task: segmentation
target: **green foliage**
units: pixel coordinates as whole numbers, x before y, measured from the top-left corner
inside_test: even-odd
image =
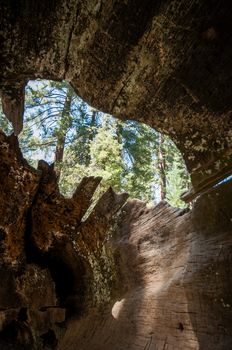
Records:
[[[112,127],[105,117],[103,119],[102,126],[98,130],[95,139],[91,141],[90,150],[90,154],[91,158],[90,167],[92,173],[103,178],[104,187],[112,186],[116,191],[120,191],[122,188],[122,176],[124,168],[123,160],[121,154],[122,150],[122,146],[117,139],[117,135],[113,133]]]
[[[20,144],[24,154],[31,164],[35,165],[37,159],[44,158],[50,162],[55,162],[56,171],[59,175],[61,192],[70,197],[83,176],[99,176],[103,178],[99,191],[103,193],[110,185],[116,191],[126,191],[133,197],[152,203],[159,201],[161,196],[165,196],[170,203],[175,206],[183,206],[183,202],[179,198],[184,189],[188,186],[189,178],[182,159],[178,150],[169,138],[160,134],[148,126],[134,121],[120,121],[108,115],[107,116],[91,108],[78,97],[66,82],[57,82],[39,81],[30,83],[26,89],[26,105],[24,119],[24,128],[19,138]],[[0,112],[0,127],[9,135],[12,131],[12,126]]]
[[[60,180],[59,184],[61,193],[69,197],[71,197],[77,186],[80,182],[83,177],[85,176],[89,176],[89,168],[77,162],[76,161],[76,155],[69,147],[65,152],[64,160],[62,164],[61,165],[61,173]]]
[[[180,155],[176,152],[174,156],[172,164],[172,168],[169,169],[167,173],[167,179],[168,185],[167,196],[166,198],[169,203],[176,207],[184,208],[187,205],[180,199],[180,195],[188,188],[189,184],[189,179],[187,175],[187,171],[182,161],[181,160]]]
[[[154,198],[153,182],[155,181],[154,154],[157,144],[157,133],[146,125],[135,122],[128,121],[121,124],[121,130],[125,157],[128,157],[125,176],[125,188],[132,197],[141,199],[147,201],[152,201]]]

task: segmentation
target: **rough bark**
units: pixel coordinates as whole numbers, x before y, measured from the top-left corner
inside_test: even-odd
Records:
[[[87,214],[91,198],[101,178],[83,178],[72,198],[67,199],[60,195],[53,166],[41,160],[36,172],[22,158],[15,136],[7,137],[1,133],[0,152],[0,170],[2,175],[0,216],[1,238],[0,273],[1,280],[0,297],[0,347],[7,350],[34,349],[88,350],[153,349],[189,349],[224,350],[232,348],[232,287],[231,270],[232,226],[231,183],[226,183],[199,198],[191,211],[172,208],[164,202],[149,210],[142,201],[132,200],[123,206],[127,198],[126,194],[117,195],[110,189],[101,197],[94,208]]]
[[[99,308],[108,303],[114,290],[113,286],[116,278],[114,263],[111,252],[106,247],[114,217],[127,198],[127,194],[116,195],[111,188],[100,198],[95,206],[87,215],[93,194],[101,179],[92,177],[83,179],[71,198],[64,198],[59,192],[57,177],[53,165],[49,166],[46,162],[40,160],[37,171],[29,166],[22,156],[15,136],[6,137],[1,131],[0,136],[0,170],[1,174],[0,215],[0,247],[1,251],[0,260],[0,275],[1,279],[0,298],[0,349],[41,349],[45,347],[51,349],[58,345],[58,340],[64,329],[62,325],[66,319],[74,315],[80,315],[91,307]],[[85,214],[87,219],[82,220]]]
[[[138,350],[150,349],[159,350],[167,349],[180,350],[186,349],[223,350],[232,348],[232,273],[231,268],[232,228],[231,217],[232,211],[231,202],[232,186],[228,183],[210,193],[199,198],[191,211],[172,208],[164,202],[152,209],[147,209],[144,203],[137,201],[129,201],[124,208],[110,243],[114,258],[117,263],[120,283],[117,296],[112,303],[101,312],[91,310],[81,318],[70,321],[60,349],[65,350],[76,349],[77,343],[80,350],[106,350],[110,349],[119,350],[129,349]]]
[[[232,186],[228,183],[210,193],[199,198],[191,211],[172,208],[164,202],[152,209],[147,209],[144,203],[137,201],[129,201],[124,208],[110,243],[114,258],[117,263],[119,277],[118,294],[109,307],[99,312],[92,310],[80,319],[70,321],[68,328],[60,349],[65,350],[76,349],[77,343],[81,350],[131,349],[136,350],[152,349],[159,350],[167,349],[180,350],[186,349],[223,350],[232,348],[232,289],[231,268],[232,228],[231,217],[232,211],[231,202]]]
[[[69,81],[79,95],[93,106],[119,117],[135,119],[147,123],[172,137],[182,152],[188,168],[191,173],[194,191],[184,197],[186,200],[216,183],[227,174],[231,172],[232,126],[231,110],[232,72],[231,67],[232,45],[232,17],[230,1],[220,0],[205,1],[200,0],[126,1],[77,0],[53,1],[30,0],[14,2],[3,0],[0,9],[2,27],[1,64],[0,82],[4,109],[9,119],[13,120],[16,135],[20,131],[22,104],[22,86],[27,79],[43,78]]]
[[[98,178],[84,178],[72,198],[66,199],[60,195],[53,167],[41,161],[36,172],[23,159],[15,136],[7,137],[0,132],[0,278],[0,348],[8,350],[51,348],[92,350],[205,349],[226,350],[232,347],[231,215],[231,182],[214,188],[214,184],[231,172],[232,133],[231,98],[232,15],[230,2],[222,0],[209,2],[201,0],[125,1],[72,0],[44,1],[12,1],[4,0],[0,2],[1,30],[1,62],[0,85],[4,112],[14,125],[15,134],[19,133],[22,126],[23,92],[27,79],[43,78],[69,81],[77,93],[92,105],[121,118],[130,118],[145,122],[171,136],[181,150],[192,177],[194,191],[185,195],[186,201],[211,187],[212,191],[199,197],[191,211],[187,212],[172,208],[162,202],[158,207],[148,210],[143,202],[131,201],[119,212],[128,195],[116,195],[110,188],[92,211],[88,213],[92,195],[99,182]]]

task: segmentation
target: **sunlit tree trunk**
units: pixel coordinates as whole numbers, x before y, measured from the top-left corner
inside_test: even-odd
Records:
[[[61,168],[62,163],[63,161],[65,144],[67,133],[69,129],[71,127],[72,119],[70,111],[71,113],[71,107],[72,99],[74,95],[74,93],[71,87],[69,87],[67,91],[67,94],[65,100],[63,109],[61,113],[58,130],[57,131],[57,140],[54,159],[55,166],[56,172],[58,179],[60,178]]]
[[[85,135],[84,138],[86,146],[87,152],[85,152],[85,165],[88,167],[91,161],[90,146],[92,141],[93,141],[96,134],[96,129],[97,113],[98,113],[97,110],[93,109],[91,109],[91,113],[90,128],[88,134]]]
[[[164,136],[163,134],[159,134],[159,138],[158,155],[158,164],[160,179],[160,194],[161,200],[164,200],[166,197],[167,186],[166,171],[166,153],[164,147]]]

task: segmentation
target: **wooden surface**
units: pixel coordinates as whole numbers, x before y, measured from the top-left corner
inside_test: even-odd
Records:
[[[127,204],[119,221],[119,225],[111,242],[120,275],[118,295],[110,307],[99,311],[91,310],[80,318],[70,322],[61,346],[61,350],[73,350],[77,348],[81,350],[126,350],[181,350],[186,349],[223,350],[232,349],[232,227],[231,182],[217,189],[209,195],[205,195],[197,201],[191,211],[176,210],[170,207],[165,203],[161,203],[153,209],[148,210],[140,201],[132,201]]]

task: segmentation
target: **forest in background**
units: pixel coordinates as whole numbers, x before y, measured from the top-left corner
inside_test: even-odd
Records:
[[[24,123],[24,128],[19,137],[20,145],[25,158],[36,168],[38,159],[44,159],[50,163],[54,162],[58,178],[61,193],[70,197],[83,176],[101,176],[103,179],[97,195],[101,195],[110,185],[117,192],[127,191],[131,197],[143,200],[151,204],[155,204],[164,199],[174,206],[179,207],[186,206],[180,199],[180,195],[188,188],[190,183],[189,176],[181,155],[173,142],[165,135],[158,132],[146,125],[132,120],[123,121],[93,109],[79,97],[75,93],[71,86],[65,82],[42,81],[28,82],[26,93]],[[12,131],[12,126],[0,112],[0,128],[9,135]]]

